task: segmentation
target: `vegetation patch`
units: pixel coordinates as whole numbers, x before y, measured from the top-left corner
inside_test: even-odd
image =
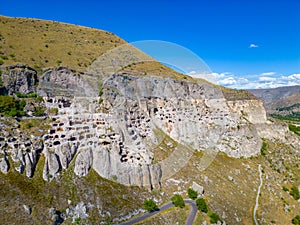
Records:
[[[24,108],[26,104],[27,103],[23,100],[19,100],[16,98],[11,96],[3,95],[1,96],[0,97],[0,114],[7,116],[13,117],[18,116],[23,116],[25,115]]]
[[[270,114],[271,117],[282,120],[294,122],[300,122],[300,113],[298,112],[292,112],[291,114],[287,115],[274,114]]]
[[[204,198],[198,198],[196,201],[197,207],[199,211],[206,213],[208,212],[208,207],[206,202]]]
[[[158,207],[154,200],[152,199],[148,199],[144,201],[143,206],[144,204],[144,209],[150,212],[154,211],[158,209]]]
[[[188,189],[188,194],[189,198],[193,199],[191,200],[196,200],[197,196],[198,196],[198,192],[194,190],[191,188]]]
[[[294,124],[289,124],[289,126],[288,126],[290,131],[291,131],[300,136],[300,126],[292,125]]]
[[[292,219],[292,224],[299,225],[300,225],[300,215],[298,215]]]
[[[171,199],[171,200],[173,203],[175,207],[179,207],[181,208],[185,207],[185,204],[183,199],[181,195],[179,194],[175,194]]]
[[[264,139],[262,143],[261,151],[260,151],[262,156],[266,156],[267,150],[267,146],[268,146],[266,141]]]

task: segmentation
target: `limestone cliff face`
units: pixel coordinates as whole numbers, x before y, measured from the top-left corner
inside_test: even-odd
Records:
[[[11,95],[17,93],[23,93],[25,94],[36,91],[37,79],[37,71],[30,67],[24,65],[18,64],[16,65],[7,67],[3,70],[2,71],[2,78],[4,89],[2,92],[6,93]]]
[[[189,153],[185,152],[185,148],[204,151],[211,149],[224,152],[232,157],[249,157],[260,152],[262,142],[261,137],[262,133],[256,125],[268,126],[264,109],[262,104],[259,100],[227,101],[224,97],[221,90],[212,85],[205,83],[150,77],[125,76],[116,74],[104,79],[100,76],[84,74],[76,74],[67,68],[62,67],[45,72],[39,81],[38,94],[43,96],[48,112],[55,111],[57,115],[50,115],[52,122],[48,134],[43,136],[43,146],[41,151],[45,158],[44,172],[43,176],[45,180],[52,180],[63,170],[69,167],[70,163],[75,160],[74,172],[79,176],[85,176],[92,168],[103,177],[114,180],[125,185],[148,186],[152,188],[160,188],[161,180],[167,177],[172,169],[172,165],[183,164],[189,159]],[[174,150],[168,158],[162,161],[156,161],[155,156],[162,137],[157,136],[156,129],[177,142],[183,147]],[[30,178],[38,157],[20,147],[13,157],[21,163],[20,172],[25,169]],[[7,156],[5,154],[0,161],[1,171],[6,171]],[[14,142],[10,146],[15,149]]]

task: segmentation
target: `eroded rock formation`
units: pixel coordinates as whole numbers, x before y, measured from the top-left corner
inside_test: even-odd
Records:
[[[259,153],[262,145],[261,137],[276,135],[264,132],[263,127],[267,128],[271,126],[266,118],[266,113],[260,100],[248,99],[235,101],[226,99],[219,88],[208,83],[197,81],[174,80],[169,78],[128,76],[117,74],[104,78],[100,75],[78,74],[64,67],[46,71],[39,80],[38,94],[42,96],[48,111],[56,111],[51,117],[50,128],[47,133],[41,137],[32,137],[32,139],[16,139],[14,135],[3,132],[0,143],[3,148],[3,156],[0,161],[1,170],[4,174],[8,169],[7,153],[18,166],[16,169],[21,173],[25,172],[28,177],[32,177],[40,154],[44,154],[45,160],[43,178],[50,181],[56,177],[61,171],[68,168],[71,162],[75,160],[74,173],[79,176],[86,176],[92,167],[102,177],[114,180],[125,185],[148,186],[152,188],[160,188],[161,180],[168,177],[173,165],[181,164],[188,159],[188,153],[185,158],[184,148],[174,150],[174,154],[169,156],[169,160],[156,161],[155,156],[162,137],[157,135],[157,131],[194,151],[198,150],[205,151],[212,148],[223,152],[232,157],[249,157]],[[288,130],[281,130],[281,137]]]

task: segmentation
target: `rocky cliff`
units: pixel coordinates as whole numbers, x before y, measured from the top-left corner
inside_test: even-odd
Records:
[[[158,153],[161,140],[165,137],[169,137],[181,145],[186,146],[193,151],[206,151],[211,148],[225,153],[229,156],[239,158],[257,155],[261,150],[263,133],[259,127],[268,125],[264,108],[260,100],[227,100],[220,89],[206,82],[178,80],[169,78],[151,77],[142,77],[114,74],[104,80],[101,75],[93,74],[76,73],[65,67],[61,67],[47,70],[39,79],[37,93],[42,96],[51,120],[47,133],[39,137],[34,136],[23,138],[22,134],[18,135],[2,132],[1,143],[2,148],[1,171],[5,173],[9,168],[9,158],[20,165],[14,169],[31,177],[40,154],[44,155],[46,160],[44,166],[43,179],[52,180],[63,170],[67,169],[71,162],[75,160],[74,172],[79,176],[86,176],[92,167],[102,177],[113,180],[125,185],[147,186],[153,188],[160,188],[161,179],[165,179],[172,175],[168,169],[177,163],[184,164],[189,160],[189,154],[173,158],[179,150],[174,148],[168,158],[161,160],[155,158]],[[37,82],[26,72],[34,69],[19,66],[10,68],[9,74],[14,74],[10,80],[4,82],[9,93],[35,91],[31,84]],[[19,85],[10,85],[17,82]],[[158,136],[157,130],[161,131]]]

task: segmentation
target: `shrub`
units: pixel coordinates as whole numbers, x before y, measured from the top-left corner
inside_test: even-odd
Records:
[[[298,215],[292,219],[292,224],[299,225],[300,225],[300,215]]]
[[[210,214],[209,212],[210,222],[213,223],[217,223],[218,221],[222,221],[221,220],[218,214],[217,214],[213,212],[211,212]]]
[[[0,113],[6,116],[12,116],[10,117],[19,116],[24,116],[25,114],[25,112],[23,111],[26,104],[27,103],[23,100],[21,100],[21,101],[11,96],[0,96]]]
[[[34,111],[33,116],[41,116],[45,115],[45,110],[42,108],[37,108],[35,112]]]
[[[53,108],[49,109],[48,113],[49,111],[49,114],[53,115],[57,115],[58,111],[58,108]]]
[[[25,94],[17,92],[16,95],[18,98],[36,98],[39,96],[35,93],[31,93],[33,92],[26,94]]]
[[[290,190],[285,186],[283,186],[283,191],[287,192],[288,191]]]
[[[145,200],[143,204],[145,209],[150,212],[157,210],[158,208],[154,200],[152,199],[147,199],[149,200]]]
[[[295,200],[299,200],[300,198],[300,196],[298,188],[296,186],[292,186],[291,191],[290,189],[290,194]]]
[[[177,194],[175,194],[171,199],[171,200],[173,203],[175,207],[179,207],[181,208],[185,207],[185,204],[183,199],[181,195]]]
[[[4,55],[3,55],[0,57],[4,60],[8,60],[8,56]]]
[[[206,203],[205,199],[201,198],[198,198],[196,201],[197,206],[198,210],[200,210],[202,212],[207,213],[208,211],[208,207]]]
[[[188,194],[189,198],[190,198],[194,200],[198,197],[198,192],[196,191],[191,188],[188,189]]]
[[[2,60],[0,60],[0,65],[3,65],[4,63],[4,61]]]
[[[261,155],[264,156],[266,155],[267,145],[267,143],[263,140],[262,146],[261,149]]]

